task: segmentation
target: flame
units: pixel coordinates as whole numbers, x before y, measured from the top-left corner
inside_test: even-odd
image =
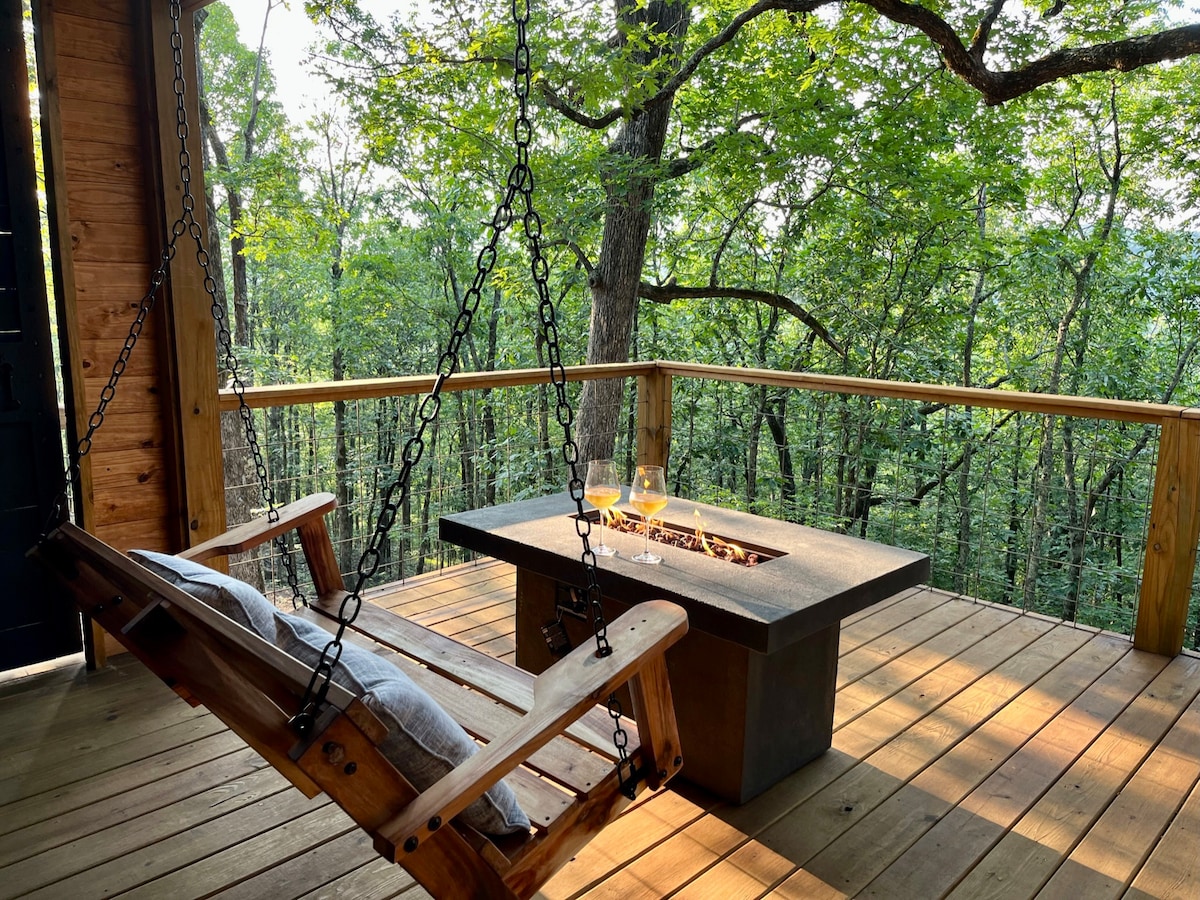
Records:
[[[624,513],[615,506],[605,510],[600,510],[599,514],[607,525],[621,532],[643,535],[648,533],[651,538],[694,552],[700,552],[710,557],[751,567],[758,565],[760,561],[759,553],[706,532],[704,521],[698,510],[694,511],[694,536],[675,526],[667,527],[664,519]],[[661,531],[663,537],[655,537],[656,528]]]
[[[695,536],[697,541],[698,549],[710,557],[721,557],[738,561],[745,561],[748,555],[746,551],[737,544],[724,540],[714,535],[710,537],[705,533],[703,520],[698,509],[694,513],[695,525]]]
[[[600,510],[600,514],[605,524],[611,527],[619,528],[623,525],[626,518],[622,512],[615,506]]]
[[[699,510],[694,510],[695,528],[695,534],[700,551],[709,556],[715,557],[717,554],[707,539],[704,530],[704,522]]]

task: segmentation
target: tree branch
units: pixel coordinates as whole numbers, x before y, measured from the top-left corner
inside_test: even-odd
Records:
[[[726,298],[754,301],[778,309],[791,315],[803,322],[807,327],[839,356],[845,357],[846,351],[830,334],[823,324],[807,310],[785,295],[769,291],[753,289],[724,287],[720,286],[694,287],[681,286],[676,284],[658,285],[642,282],[639,287],[639,297],[654,302],[668,304],[675,300]]]
[[[1183,26],[1156,33],[1088,46],[1056,50],[1013,70],[991,71],[981,60],[987,37],[981,43],[978,31],[971,49],[967,48],[950,25],[934,12],[922,5],[901,0],[859,0],[890,20],[915,27],[927,35],[939,49],[948,68],[982,93],[988,105],[997,105],[1025,94],[1045,84],[1067,76],[1102,71],[1129,71],[1147,65],[1200,53],[1200,24]],[[989,32],[1001,0],[993,0],[993,5],[979,27]]]
[[[703,166],[707,160],[709,155],[721,140],[737,135],[741,135],[760,144],[765,157],[771,150],[767,142],[759,136],[749,132],[740,131],[743,126],[765,118],[765,114],[757,113],[739,118],[732,126],[720,135],[714,136],[688,151],[685,156],[677,157],[668,163],[664,177],[667,180],[680,178]]]
[[[538,86],[548,107],[557,111],[571,121],[583,127],[595,130],[601,130],[621,118],[623,113],[622,108],[618,106],[599,116],[590,116],[576,109],[563,100],[553,88],[544,81],[539,81]]]
[[[926,495],[933,490],[942,486],[951,474],[960,469],[970,452],[980,446],[987,446],[1004,425],[1018,414],[1016,410],[1008,412],[993,424],[984,438],[978,440],[969,438],[958,457],[948,466],[944,467],[936,476],[919,486],[907,500],[910,505],[918,506]],[[886,498],[873,498],[870,505],[876,505],[886,502]]]
[[[594,269],[594,265],[590,258],[580,245],[573,240],[569,240],[564,243],[575,257],[579,266],[583,268],[584,272],[590,277]]]
[[[808,13],[836,2],[836,0],[760,0],[737,15],[721,30],[695,51],[669,79],[650,97],[633,110],[635,112],[669,100],[691,77],[704,60],[733,40],[744,26],[762,14],[773,11],[783,11],[791,13]],[[628,111],[618,106],[598,116],[590,116],[576,109],[563,100],[552,87],[542,82],[538,84],[547,105],[577,124],[592,129],[602,129],[623,117]]]
[[[1003,9],[1007,0],[993,0],[991,7],[981,20],[973,37],[972,43],[967,52],[978,64],[983,65],[983,56],[986,50],[993,26]]]
[[[809,13],[834,2],[834,0],[760,0],[736,16],[721,30],[695,51],[681,67],[645,105],[649,106],[667,97],[673,96],[678,89],[689,80],[701,63],[716,51],[733,40],[744,26],[766,12],[783,11],[796,14]]]

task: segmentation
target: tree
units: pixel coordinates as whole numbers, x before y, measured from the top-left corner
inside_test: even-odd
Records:
[[[246,384],[253,380],[253,367],[244,365],[250,346],[250,301],[247,272],[247,234],[266,196],[278,193],[279,173],[287,170],[280,162],[288,147],[281,111],[273,98],[274,84],[265,55],[264,45],[270,13],[279,0],[269,0],[257,53],[240,44],[232,14],[220,4],[196,12],[197,59],[200,124],[206,172],[207,240],[215,301],[229,327],[229,350],[239,362],[238,371]],[[264,503],[256,478],[256,468],[247,449],[241,416],[231,412],[221,417],[222,443],[227,451],[224,459],[227,517],[230,524],[249,520]],[[238,575],[261,585],[261,575],[255,563],[238,564]],[[226,269],[232,272],[233,301],[231,310],[225,278]],[[228,235],[228,244],[222,248],[221,231]]]
[[[257,50],[251,51],[240,43],[232,14],[224,6],[216,5],[199,11],[196,16],[200,67],[200,113],[210,193],[222,188],[233,285],[232,333],[237,347],[250,346],[249,294],[246,257],[247,233],[253,228],[254,211],[249,208],[256,186],[268,184],[275,176],[268,170],[286,165],[287,155],[286,125],[278,102],[273,99],[274,79],[267,63],[265,45],[271,13],[283,0],[268,0]]]
[[[1011,101],[1053,81],[1089,73],[1130,70],[1200,52],[1200,24],[1169,28],[1156,4],[1053,3],[1040,12],[995,0],[981,12],[962,3],[949,8],[892,0],[837,4],[830,0],[760,0],[749,5],[653,0],[614,4],[607,24],[599,7],[538,13],[535,30],[543,62],[536,84],[542,101],[562,119],[549,125],[555,140],[568,122],[583,133],[561,141],[569,147],[588,146],[594,182],[583,194],[599,201],[599,229],[587,238],[592,251],[575,235],[563,234],[587,273],[592,304],[587,355],[589,364],[626,360],[639,298],[670,302],[698,297],[781,305],[836,347],[841,343],[794,298],[736,284],[657,284],[643,272],[659,191],[722,161],[731,168],[753,169],[794,159],[780,150],[782,134],[821,134],[823,117],[838,106],[849,107],[904,58],[879,56],[881,35],[913,53],[916,35],[935,51],[941,65],[993,105]],[[432,116],[418,101],[438,84],[462,92],[468,63],[503,66],[504,30],[486,14],[457,6],[442,19],[378,26],[351,0],[310,0],[307,8],[353,48],[352,61],[375,87],[368,103],[377,126],[398,108],[385,94],[419,83],[423,89],[406,94],[403,113],[448,124],[444,105]],[[620,384],[600,383],[586,391],[579,420],[583,457],[610,455],[618,411]],[[843,162],[833,135],[822,157],[831,169]],[[855,80],[841,80],[847,58],[858,61]],[[479,100],[462,106],[463,122],[480,111]],[[786,66],[797,59],[809,60],[801,72]],[[569,209],[562,212],[562,225],[573,224]]]

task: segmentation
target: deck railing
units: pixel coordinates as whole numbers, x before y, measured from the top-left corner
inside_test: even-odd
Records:
[[[629,381],[615,452],[627,469],[638,461],[666,464],[673,489],[680,494],[929,552],[936,586],[1130,634],[1139,648],[1172,655],[1196,642],[1200,612],[1195,567],[1200,518],[1200,409],[1155,404],[669,362],[567,368],[573,391],[588,378],[621,378]],[[443,406],[439,439],[403,519],[393,579],[462,558],[435,540],[437,514],[544,492],[564,484],[558,437],[542,369],[454,375],[443,388],[456,401]],[[263,412],[263,433],[303,435],[301,442],[267,441],[269,467],[282,498],[316,489],[339,490],[345,507],[339,527],[348,572],[375,515],[372,506],[394,466],[420,397],[432,389],[432,375],[402,378],[249,388],[246,402]],[[223,409],[237,408],[236,396],[224,393]],[[241,490],[238,477],[230,477],[228,491]]]

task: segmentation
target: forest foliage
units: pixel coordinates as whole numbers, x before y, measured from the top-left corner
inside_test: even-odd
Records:
[[[1004,104],[989,105],[932,51],[928,36],[859,4],[758,14],[676,86],[658,159],[621,156],[613,148],[644,102],[750,4],[716,0],[688,4],[688,26],[665,36],[634,15],[615,21],[609,4],[538,4],[531,15],[535,196],[546,237],[564,363],[583,362],[614,185],[651,184],[643,211],[648,223],[628,356],[1200,406],[1200,248],[1200,122],[1196,56],[1135,70],[1063,77]],[[327,76],[328,92],[306,121],[290,121],[277,97],[278,73],[257,35],[243,35],[220,2],[199,13],[207,177],[238,354],[256,384],[423,374],[435,370],[512,163],[511,26],[502,7],[469,2],[376,21],[351,0],[308,3],[323,36],[311,63]],[[671,468],[679,492],[932,552],[939,585],[1121,630],[1130,627],[1156,446],[1153,429],[749,387],[718,387],[677,381]],[[404,511],[407,575],[432,562],[438,510],[490,502],[562,485],[543,392],[457,396],[422,474],[442,486]],[[264,423],[282,496],[313,486],[336,490],[345,508],[337,527],[347,569],[415,416],[415,405],[396,400],[271,411]],[[507,235],[463,353],[465,370],[544,366],[545,350],[521,240]],[[1171,27],[1169,4],[1076,2],[1049,19],[1037,7],[1012,7],[990,50],[1000,60],[1020,60],[1038,41],[1065,48]],[[630,391],[614,404],[613,452],[631,460]],[[970,21],[969,9],[952,8],[947,21]],[[1187,642],[1196,645],[1196,600]]]

